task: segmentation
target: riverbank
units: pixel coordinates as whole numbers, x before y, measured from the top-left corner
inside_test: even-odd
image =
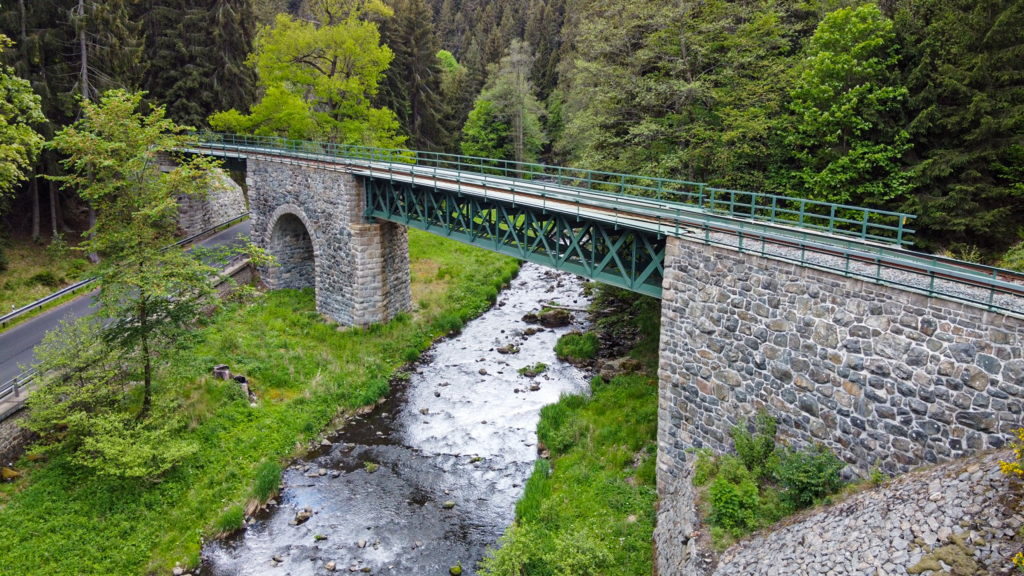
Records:
[[[124,574],[167,573],[174,564],[197,567],[203,539],[241,524],[244,506],[262,489],[256,471],[269,469],[297,454],[340,412],[375,403],[388,394],[388,380],[399,366],[416,358],[439,336],[445,335],[487,310],[518,269],[516,260],[410,230],[414,312],[366,330],[343,330],[323,320],[315,310],[313,290],[269,292],[250,305],[231,305],[195,333],[193,341],[169,356],[160,371],[158,391],[181,402],[181,434],[197,444],[198,454],[157,483],[115,481],[92,474],[57,456],[49,462],[20,462],[21,480],[0,486],[0,573],[37,574]],[[260,398],[253,409],[236,384],[213,379],[209,372],[216,364],[228,364],[233,373],[246,375]]]
[[[590,395],[569,395],[542,409],[538,435],[550,457],[539,460],[516,507],[516,522],[502,537],[499,548],[482,564],[485,572],[497,576],[565,574],[652,574],[652,541],[657,495],[655,479],[657,424],[657,356],[660,312],[659,301],[604,287],[597,289],[593,306],[596,328],[601,345],[599,356],[591,365],[596,371],[611,363],[622,367],[621,356],[627,354],[639,371],[616,375],[606,382],[599,376],[592,379]]]

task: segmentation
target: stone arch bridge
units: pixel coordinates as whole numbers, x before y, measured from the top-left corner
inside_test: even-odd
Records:
[[[661,298],[662,310],[659,379],[658,487],[662,499],[656,535],[661,573],[672,573],[685,560],[684,545],[689,536],[679,484],[685,480],[686,450],[695,447],[729,450],[729,429],[764,408],[778,418],[780,434],[795,443],[824,443],[862,475],[875,466],[890,474],[1004,445],[1024,420],[1024,275],[907,250],[910,216],[755,193],[721,190],[694,183],[430,153],[362,148],[265,138],[207,135],[191,152],[217,156],[247,173],[254,242],[276,256],[281,267],[263,271],[269,287],[315,286],[318,310],[345,325],[385,322],[411,305],[406,227],[410,226]]]

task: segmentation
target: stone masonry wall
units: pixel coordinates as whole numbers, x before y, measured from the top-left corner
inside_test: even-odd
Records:
[[[665,496],[685,469],[686,449],[705,446],[719,452],[731,449],[730,428],[763,408],[777,418],[780,437],[796,445],[823,443],[851,465],[848,471],[864,476],[875,466],[888,473],[905,472],[920,465],[945,461],[987,448],[1000,448],[1022,424],[1024,321],[947,301],[682,239],[668,239],[663,287],[660,365],[658,478],[663,499],[656,536],[659,550],[680,546],[683,527]]]
[[[216,186],[210,190],[205,198],[196,198],[184,196],[178,198],[179,204],[179,226],[189,235],[193,235],[246,212],[246,203],[244,193],[241,187],[230,178],[227,173],[219,170]]]
[[[254,243],[276,256],[283,266],[261,270],[261,277],[272,287],[288,287],[315,286],[317,307],[320,312],[344,325],[363,325],[386,321],[411,306],[408,240],[404,227],[389,223],[367,223],[363,221],[364,195],[361,181],[344,172],[249,159],[247,180],[251,182],[249,189]],[[312,267],[307,259],[312,253]]]

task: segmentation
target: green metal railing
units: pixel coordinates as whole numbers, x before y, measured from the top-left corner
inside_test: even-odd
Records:
[[[576,217],[660,235],[683,237],[846,276],[978,306],[984,309],[1024,317],[1024,275],[1016,272],[903,249],[913,231],[903,226],[909,215],[761,194],[720,190],[698,184],[641,177],[431,153],[328,144],[267,137],[203,134],[193,152],[240,159],[256,158],[299,165],[339,169],[374,180],[404,182],[418,188],[446,189],[516,206],[522,203]]]
[[[546,165],[441,153],[370,147],[296,140],[278,137],[241,135],[204,132],[196,136],[203,145],[267,148],[317,156],[322,155],[348,159],[412,165],[462,173],[468,172],[526,182],[549,182],[561,188],[608,194],[649,198],[667,204],[681,204],[697,208],[711,214],[782,225],[861,240],[901,246],[913,244],[909,237],[915,230],[906,227],[914,215],[763,193],[715,188],[702,183]]]

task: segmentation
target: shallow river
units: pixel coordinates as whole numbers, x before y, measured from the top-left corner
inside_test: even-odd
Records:
[[[331,443],[284,472],[279,504],[261,515],[240,536],[204,548],[204,576],[273,574],[294,576],[329,573],[324,565],[334,561],[338,573],[445,575],[451,566],[461,562],[465,574],[473,574],[476,565],[514,519],[514,506],[538,456],[536,429],[541,406],[556,402],[562,392],[585,392],[587,385],[584,373],[555,359],[553,348],[558,337],[573,327],[549,329],[527,337],[523,332],[531,327],[520,318],[550,300],[573,307],[586,306],[578,278],[526,263],[510,288],[498,295],[500,304],[467,325],[459,336],[436,343],[407,382],[395,387],[389,400],[365,416],[353,418],[337,435],[329,437]],[[549,365],[547,371],[532,379],[518,374],[518,369],[539,362]],[[314,512],[308,521],[294,526],[296,513],[308,507]],[[516,354],[502,355],[497,348],[514,343],[522,349]],[[380,467],[368,473],[367,462]]]

